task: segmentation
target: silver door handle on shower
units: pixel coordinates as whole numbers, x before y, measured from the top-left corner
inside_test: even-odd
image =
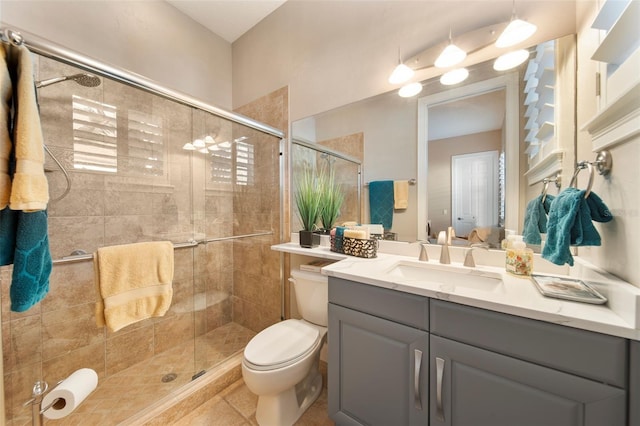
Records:
[[[443,379],[445,364],[445,360],[441,358],[436,357],[436,408],[437,416],[439,420],[444,421],[444,413],[442,397],[442,393]]]
[[[420,383],[420,377],[422,358],[422,351],[415,349],[414,352],[414,387],[415,409],[422,410],[421,398]]]

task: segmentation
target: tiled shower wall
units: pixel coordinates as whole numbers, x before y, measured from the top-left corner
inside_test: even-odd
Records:
[[[30,407],[21,407],[30,397],[34,381],[46,380],[51,386],[83,366],[94,369],[101,380],[177,345],[194,346],[195,338],[233,320],[257,332],[280,318],[280,286],[278,258],[268,248],[280,240],[279,177],[279,139],[103,77],[101,85],[90,89],[69,81],[42,88],[38,92],[45,142],[70,173],[71,189],[62,200],[49,203],[49,234],[53,260],[71,255],[76,249],[91,253],[103,246],[165,239],[178,243],[194,238],[221,240],[175,251],[174,295],[170,310],[164,317],[142,321],[114,333],[96,327],[94,317],[95,287],[92,261],[53,265],[49,294],[43,301],[22,314],[9,311],[10,266],[0,268],[2,334],[6,415],[9,424],[24,424],[31,420]],[[90,159],[94,167],[113,170],[80,170],[82,137],[90,133],[105,143],[107,154]],[[49,58],[36,57],[36,80],[75,74],[82,71]],[[63,172],[46,156],[51,199],[61,196],[66,186]],[[208,136],[231,145],[206,154],[182,149],[184,144]],[[248,176],[239,184],[236,156],[239,136],[247,156]],[[194,347],[193,372],[211,368],[199,347]],[[223,238],[256,232],[266,235],[235,240]],[[82,110],[93,119],[89,130],[82,120]],[[217,164],[210,154],[217,153]],[[145,165],[145,157],[153,161]]]

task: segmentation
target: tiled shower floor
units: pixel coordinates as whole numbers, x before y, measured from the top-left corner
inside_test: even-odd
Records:
[[[175,348],[157,355],[151,359],[147,360],[100,381],[99,386],[78,408],[75,412],[63,419],[57,420],[45,420],[46,425],[115,425],[141,411],[190,381],[194,373],[194,357],[198,366],[206,366],[210,368],[243,349],[255,333],[235,323],[229,323],[214,330],[203,336],[197,338],[195,354],[193,345]],[[163,382],[161,378],[170,373],[176,374],[176,378],[169,382]],[[23,422],[14,422],[14,424],[31,424],[30,418]]]

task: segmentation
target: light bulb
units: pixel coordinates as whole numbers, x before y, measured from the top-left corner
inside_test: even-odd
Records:
[[[495,47],[502,48],[513,46],[527,39],[535,33],[537,29],[536,25],[530,23],[514,17],[495,42]]]
[[[407,81],[412,78],[414,74],[414,70],[402,63],[399,63],[394,70],[388,79],[389,83],[394,84],[401,84]]]
[[[452,43],[450,43],[442,52],[435,61],[434,65],[439,68],[445,68],[453,66],[461,62],[466,58],[467,54],[461,49]]]
[[[398,91],[399,96],[404,97],[411,97],[416,95],[422,91],[422,84],[417,82],[416,82],[405,85]]]
[[[446,85],[452,85],[457,84],[465,80],[469,75],[469,71],[465,68],[459,68],[450,71],[442,75],[440,79],[441,84]]]
[[[502,55],[496,59],[493,66],[494,70],[499,71],[503,71],[508,70],[514,68],[518,66],[527,60],[530,54],[528,50],[523,49],[511,52]]]

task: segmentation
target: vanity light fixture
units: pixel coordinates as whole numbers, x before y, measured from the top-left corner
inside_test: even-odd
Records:
[[[201,139],[197,139],[192,142],[194,143],[192,143],[195,148],[204,148],[205,146],[205,142]]]
[[[436,59],[434,65],[439,68],[446,68],[451,67],[463,61],[466,57],[467,53],[457,46],[453,44],[452,39],[451,31],[450,29],[449,38],[449,43]]]
[[[418,82],[414,82],[406,85],[399,89],[398,94],[399,96],[407,98],[410,97],[414,96],[418,94],[422,91],[422,84]]]
[[[413,69],[403,63],[401,59],[400,51],[398,48],[398,64],[395,68],[390,76],[389,75],[388,82],[391,84],[400,84],[404,83],[413,77],[414,73]]]
[[[537,26],[528,22],[517,18],[515,8],[515,0],[514,0],[511,21],[503,31],[496,41],[495,46],[499,48],[503,48],[513,46],[527,39],[537,31]]]
[[[494,70],[499,71],[503,71],[508,70],[514,68],[518,66],[524,62],[529,58],[530,53],[527,49],[523,49],[510,52],[502,55],[496,59],[493,66]]]
[[[440,83],[444,85],[452,85],[457,84],[467,79],[469,75],[469,71],[465,68],[459,68],[447,72],[440,77]]]
[[[188,142],[183,145],[182,149],[185,150],[191,151],[196,150],[196,148],[192,143]]]
[[[205,144],[214,144],[215,142],[215,141],[214,137],[207,135],[204,139]]]

